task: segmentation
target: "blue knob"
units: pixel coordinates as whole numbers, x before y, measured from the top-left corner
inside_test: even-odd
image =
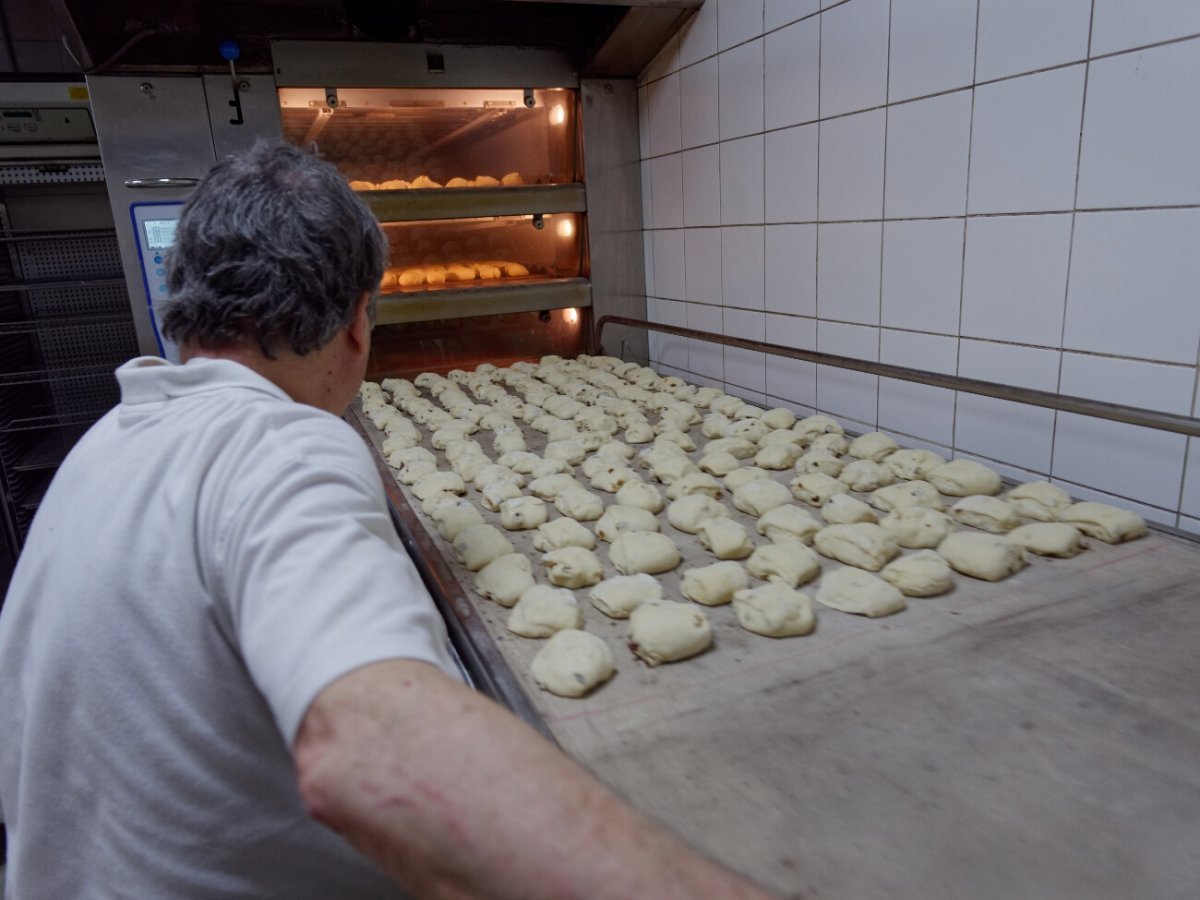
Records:
[[[223,59],[231,62],[240,58],[240,46],[235,40],[225,40],[220,43],[218,47],[219,52]]]

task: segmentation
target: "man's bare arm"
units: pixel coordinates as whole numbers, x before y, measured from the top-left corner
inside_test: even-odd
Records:
[[[486,896],[500,898],[761,898],[767,895],[701,857],[630,809],[531,729],[497,705],[421,662],[399,660],[372,664],[340,678],[321,693],[306,714],[295,744],[301,791],[312,815],[338,832],[414,893],[422,897]]]

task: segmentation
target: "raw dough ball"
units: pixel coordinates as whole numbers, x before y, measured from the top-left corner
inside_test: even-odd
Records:
[[[608,507],[596,523],[595,528],[596,536],[602,540],[611,543],[623,533],[630,531],[653,532],[659,531],[659,524],[653,512],[637,507],[630,507],[617,504]]]
[[[881,432],[876,431],[863,434],[852,441],[847,450],[848,455],[859,459],[872,461],[878,463],[899,449],[899,445],[889,436]]]
[[[602,564],[592,551],[578,546],[568,546],[545,553],[540,559],[546,569],[548,580],[554,585],[572,589],[590,586],[600,581],[603,576]]]
[[[668,500],[674,500],[687,495],[698,493],[704,493],[718,500],[723,494],[722,484],[710,475],[702,472],[694,472],[678,479],[667,487],[666,494]]]
[[[811,632],[815,626],[815,618],[809,598],[805,594],[782,583],[775,582],[755,588],[738,590],[733,597],[733,609],[740,626],[753,633],[770,637],[802,636]]]
[[[758,446],[760,450],[777,444],[787,445],[799,449],[802,445],[802,437],[793,431],[784,429],[771,431],[758,441]]]
[[[495,512],[500,511],[502,504],[509,500],[522,498],[522,491],[515,483],[505,480],[488,483],[481,489],[481,504],[484,508]],[[541,503],[537,498],[529,498]]]
[[[737,509],[752,516],[758,517],[777,507],[790,504],[791,494],[787,486],[772,480],[755,480],[742,485],[733,492],[732,502]]]
[[[664,508],[664,500],[658,489],[652,484],[631,481],[621,486],[616,493],[615,498],[618,505],[641,508],[653,513],[659,513]]]
[[[607,466],[591,477],[591,487],[610,493],[614,493],[627,483],[632,482],[638,482],[642,480],[639,474],[625,465],[618,466]],[[596,459],[600,457],[592,457]]]
[[[538,526],[532,540],[533,548],[543,553],[569,546],[576,546],[591,550],[595,548],[597,543],[595,535],[587,528],[575,520],[568,517],[562,517]]]
[[[755,549],[744,526],[727,518],[717,518],[701,523],[697,534],[702,545],[721,560],[733,560],[745,558]]]
[[[875,618],[892,614],[906,609],[906,603],[900,590],[875,575],[853,568],[840,568],[825,574],[817,591],[816,598],[821,604],[839,611]]]
[[[747,466],[729,472],[724,479],[725,488],[731,492],[753,481],[771,479],[770,473],[755,466]]]
[[[753,576],[770,581],[780,581],[794,588],[815,578],[820,573],[820,561],[814,552],[801,542],[783,539],[775,543],[761,546],[754,551],[746,562],[746,568]]]
[[[629,647],[636,655],[651,666],[685,659],[700,653],[713,643],[712,629],[704,613],[687,604],[675,603],[648,603],[638,607],[630,616]]]
[[[498,557],[480,570],[475,578],[475,590],[482,596],[506,607],[512,607],[526,590],[535,584],[529,559],[522,553],[512,553]]]
[[[822,452],[837,456],[845,454],[848,448],[848,442],[843,434],[828,433],[817,436],[809,445],[809,452]]]
[[[772,429],[788,429],[792,428],[796,421],[796,416],[791,410],[784,408],[773,408],[762,415],[760,419]]]
[[[719,477],[725,476],[741,466],[741,461],[726,451],[721,451],[716,453],[706,452],[698,462],[698,468],[703,472]]]
[[[733,422],[726,416],[720,413],[714,412],[704,417],[701,428],[702,435],[707,438],[712,439],[718,439],[727,435]]]
[[[455,472],[467,482],[473,482],[478,473],[491,465],[491,460],[480,452],[473,452],[459,457],[452,464]]]
[[[802,475],[817,472],[836,478],[841,474],[846,464],[842,459],[825,451],[815,450],[810,450],[799,458],[794,465],[794,471]]]
[[[1025,554],[1023,548],[1005,536],[958,532],[947,536],[936,549],[956,571],[966,575],[990,581],[999,581],[1020,570],[1025,564]]]
[[[476,524],[462,529],[453,540],[452,546],[460,561],[471,571],[478,571],[496,558],[513,552],[513,546],[504,536],[500,530],[489,524]]]
[[[792,429],[803,436],[806,441],[810,442],[821,434],[834,434],[841,435],[845,433],[843,427],[833,419],[824,415],[814,415],[797,421]]]
[[[559,492],[553,501],[556,508],[562,514],[578,521],[593,521],[600,518],[604,510],[604,505],[600,498],[580,486],[576,486]]]
[[[743,437],[728,437],[710,441],[706,446],[705,454],[727,452],[739,459],[747,459],[754,456],[758,449],[755,443]]]
[[[953,577],[950,567],[943,557],[932,550],[922,550],[916,553],[895,560],[884,567],[880,574],[883,579],[897,588],[907,596],[924,597],[937,595],[950,590],[953,585]]]
[[[430,516],[440,537],[448,541],[453,541],[461,531],[472,525],[484,524],[484,519],[481,513],[467,500],[459,500],[454,503],[444,505],[435,510]]]
[[[532,469],[528,474],[533,479],[540,479],[555,474],[570,474],[571,468],[569,464],[562,460],[544,458],[533,465]]]
[[[624,433],[624,441],[630,444],[641,444],[648,443],[654,439],[655,435],[653,427],[647,421],[640,421],[629,424]]]
[[[557,473],[536,478],[529,483],[529,490],[536,496],[544,500],[552,501],[564,490],[581,487],[576,480],[573,475],[565,473]]]
[[[530,664],[530,674],[539,687],[556,695],[570,698],[581,697],[598,685],[608,680],[616,672],[611,652],[602,638],[577,629],[565,629],[555,633],[537,653]]]
[[[1072,502],[1068,492],[1045,481],[1038,481],[1023,484],[1009,491],[1005,498],[1015,506],[1018,515],[1043,522],[1054,522],[1060,512],[1070,506]]]
[[[420,500],[424,500],[436,493],[442,491],[460,495],[466,493],[466,485],[462,478],[456,473],[443,471],[426,475],[412,486],[412,493]]]
[[[519,450],[507,452],[498,459],[498,464],[505,467],[518,474],[527,475],[531,473],[534,467],[541,459],[537,454],[523,450]]]
[[[1007,536],[1028,551],[1039,555],[1063,558],[1073,557],[1086,548],[1079,531],[1073,524],[1040,522],[1017,527]]]
[[[419,446],[399,447],[388,448],[388,443],[393,438],[389,438],[384,444],[383,451],[387,458],[388,465],[394,468],[399,468],[406,464],[420,461],[436,465],[437,460],[434,454],[428,450]]]
[[[685,456],[673,456],[657,460],[651,470],[654,477],[664,484],[669,485],[689,474],[701,474],[697,466]]]
[[[757,525],[757,531],[773,542],[790,539],[810,544],[814,536],[824,525],[816,520],[809,512],[796,506],[789,504],[788,505],[776,507],[759,518]]]
[[[544,638],[566,629],[577,629],[583,626],[583,614],[570,590],[542,585],[534,585],[523,593],[512,610],[507,621],[507,628],[518,635],[531,638]]]
[[[653,576],[645,573],[638,573],[630,575],[617,575],[600,582],[591,589],[589,597],[594,606],[607,616],[614,618],[627,618],[635,608],[645,603],[662,601],[663,595],[662,585]]]
[[[871,504],[881,510],[890,511],[912,506],[919,506],[941,511],[943,507],[940,493],[929,482],[915,480],[879,488],[872,493],[869,499]]]
[[[848,487],[839,480],[820,472],[815,472],[798,476],[789,482],[789,486],[794,497],[814,507],[821,507],[835,494],[848,492]]]
[[[403,484],[413,485],[437,473],[438,469],[435,463],[422,460],[416,460],[397,464],[393,464],[389,459],[389,463],[395,470],[395,478]]]
[[[1007,502],[996,497],[980,495],[971,495],[958,501],[950,508],[950,514],[954,519],[962,524],[993,533],[1006,533],[1019,525],[1020,521],[1013,506]]]
[[[655,574],[665,572],[675,568],[680,563],[681,557],[678,548],[668,536],[654,532],[625,532],[612,542],[608,556],[614,567],[619,573],[628,575],[640,572]]]
[[[848,565],[876,572],[899,553],[899,547],[890,534],[878,525],[867,523],[831,525],[820,531],[814,536],[814,545],[818,552]]]
[[[734,561],[721,561],[713,564],[684,571],[681,581],[681,592],[686,598],[705,605],[712,606],[725,604],[731,601],[735,592],[749,586],[749,575],[741,564]]]
[[[899,546],[906,548],[935,548],[954,530],[953,519],[940,511],[920,506],[907,506],[894,510],[878,524],[894,539]]]
[[[655,440],[655,444],[669,443],[673,443],[686,452],[690,452],[696,449],[695,443],[687,434],[682,431],[676,430],[667,430],[660,434]]]
[[[425,500],[421,501],[421,507],[423,512],[428,516],[432,516],[435,511],[443,506],[455,503],[460,499],[457,495],[447,491],[438,491]]]
[[[937,467],[929,472],[927,478],[942,494],[959,497],[977,494],[994,495],[1001,490],[1001,479],[997,473],[984,465],[966,459],[957,459]]]
[[[869,492],[893,483],[894,479],[889,470],[880,464],[870,460],[860,459],[846,465],[839,476],[839,480],[845,484],[852,490],[862,492]]]
[[[524,437],[520,432],[504,432],[496,435],[493,441],[493,448],[498,453],[504,454],[516,451],[525,451],[527,447]]]
[[[921,449],[902,449],[890,454],[884,459],[883,463],[897,480],[907,481],[916,480],[925,480],[931,471],[946,462],[945,458],[932,451]]]
[[[876,523],[877,517],[873,510],[865,503],[847,494],[834,494],[824,505],[821,509],[821,514],[825,521],[831,524],[849,524],[861,522]]]
[[[635,452],[633,448],[618,440],[610,440],[601,446],[596,452],[598,456],[604,456],[616,459],[632,460]]]
[[[1112,544],[1119,543],[1141,537],[1147,533],[1147,527],[1141,516],[1128,510],[1097,502],[1082,502],[1074,504],[1058,514],[1059,521],[1071,524],[1090,537]]]
[[[801,447],[791,443],[773,443],[758,451],[754,459],[754,464],[761,468],[771,470],[785,470],[790,468],[802,454]]]
[[[564,440],[552,440],[546,444],[543,455],[549,459],[559,459],[573,466],[577,465],[582,462],[586,455],[586,450],[583,444],[577,439],[566,439]]]
[[[703,521],[718,517],[729,517],[730,513],[725,505],[704,494],[692,494],[674,501],[667,507],[668,522],[679,531],[695,535]]]
[[[521,496],[502,501],[500,507],[501,525],[508,530],[528,530],[537,528],[546,522],[548,516],[545,502],[535,497]]]

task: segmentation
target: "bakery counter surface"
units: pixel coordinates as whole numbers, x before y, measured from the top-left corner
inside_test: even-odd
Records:
[[[484,670],[484,688],[530,719],[624,798],[718,860],[787,896],[838,898],[1104,898],[1200,896],[1200,768],[1195,764],[1200,740],[1200,547],[1162,531],[1115,547],[1097,542],[1072,560],[1031,556],[1027,568],[996,584],[955,575],[955,589],[939,598],[910,598],[905,612],[877,620],[817,608],[816,630],[805,638],[771,639],[741,629],[730,606],[703,607],[716,635],[713,648],[690,660],[650,669],[627,648],[628,622],[603,616],[578,590],[586,630],[603,638],[616,659],[617,675],[583,699],[564,699],[537,688],[529,664],[544,642],[515,636],[504,627],[509,611],[473,593],[473,580],[384,461],[381,434],[356,405],[350,417],[372,447],[402,521],[416,533],[405,538],[470,644],[464,656]],[[665,524],[661,529],[675,538],[685,561],[659,578],[669,599],[679,599],[680,570],[715,561],[696,541]],[[537,581],[545,582],[529,532],[504,532],[518,551],[532,555]],[[545,437],[525,428],[529,449],[537,452]],[[614,574],[603,543],[597,550],[607,576]]]

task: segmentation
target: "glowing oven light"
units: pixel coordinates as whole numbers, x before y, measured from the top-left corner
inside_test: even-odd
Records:
[[[561,105],[555,105],[550,112],[550,122],[554,125],[562,125],[565,121],[565,108]]]
[[[575,308],[568,308],[564,310],[564,321],[569,325],[574,326],[579,321],[579,311]]]
[[[562,218],[557,224],[556,229],[559,236],[563,238],[570,238],[574,232],[574,226],[573,221],[569,218]]]

